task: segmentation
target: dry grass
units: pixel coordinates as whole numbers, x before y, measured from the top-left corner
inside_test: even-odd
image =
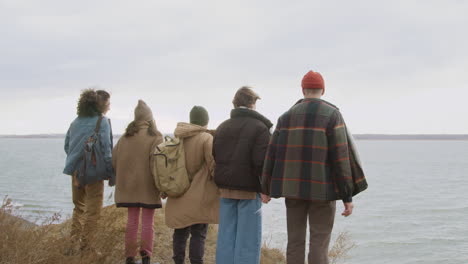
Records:
[[[110,206],[103,208],[101,220],[97,229],[96,238],[92,243],[94,250],[78,254],[73,250],[74,246],[69,236],[71,223],[70,219],[58,225],[57,223],[60,219],[60,215],[54,215],[38,226],[14,216],[15,212],[10,200],[5,199],[0,209],[0,264],[15,264],[19,263],[38,264],[52,264],[56,263],[79,264],[83,263],[90,264],[98,263],[103,264],[113,264],[124,263],[124,239],[126,220],[126,210]],[[172,263],[172,229],[165,227],[163,210],[156,210],[155,219],[155,236],[154,251],[152,261],[164,264]],[[347,234],[343,234],[338,237],[337,242],[331,251],[331,263],[336,263],[345,258],[348,251],[354,246],[349,243]],[[261,254],[261,264],[281,264],[285,263],[284,253],[278,249],[272,249],[264,244]],[[210,225],[206,242],[205,263],[214,264],[216,246],[217,226]]]
[[[351,241],[349,233],[345,232],[341,233],[340,233],[336,239],[334,244],[329,252],[330,264],[337,264],[349,258],[348,254],[350,250],[354,248],[356,245]]]

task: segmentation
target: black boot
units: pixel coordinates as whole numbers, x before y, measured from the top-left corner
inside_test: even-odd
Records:
[[[142,264],[150,264],[150,258],[145,251],[140,251],[140,253],[142,257]]]
[[[136,264],[135,259],[134,257],[127,257],[126,260],[126,264]]]

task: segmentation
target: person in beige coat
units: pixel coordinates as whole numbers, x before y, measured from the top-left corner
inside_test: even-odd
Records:
[[[125,239],[126,263],[129,264],[135,263],[135,258],[137,254],[137,236],[140,214],[140,208],[142,212],[141,253],[143,264],[149,264],[152,253],[153,245],[153,231],[154,209],[163,207],[161,205],[160,194],[155,185],[150,168],[150,156],[153,149],[163,141],[162,135],[157,129],[151,110],[144,101],[139,100],[134,112],[135,118],[128,126],[124,135],[122,136],[113,150],[113,164],[116,174],[116,179],[115,202],[117,207],[124,207],[128,208],[128,219]]]
[[[212,146],[213,138],[207,129],[209,119],[207,110],[200,106],[194,106],[190,113],[190,123],[178,123],[174,133],[175,136],[184,140],[184,146],[186,162],[186,168],[191,180],[191,186],[183,196],[176,198],[168,198],[165,209],[166,223],[170,228],[174,228],[173,241],[173,259],[175,264],[182,264],[185,260],[185,252],[187,239],[191,233],[189,253],[189,257],[191,264],[202,264],[203,262],[205,240],[208,228],[208,224],[217,224],[219,216],[219,194],[218,189],[213,180],[214,166],[214,160],[212,154]]]

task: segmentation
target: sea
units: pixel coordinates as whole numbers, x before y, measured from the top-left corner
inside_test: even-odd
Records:
[[[354,213],[348,217],[340,216],[343,209],[342,203],[338,202],[332,241],[341,233],[346,233],[350,243],[354,244],[345,263],[352,264],[468,264],[468,140],[357,140],[356,142],[369,184],[369,189],[354,197]],[[63,219],[70,217],[73,206],[71,198],[71,181],[69,176],[62,174],[65,157],[62,138],[0,138],[0,199],[7,197],[12,200],[18,214],[31,221],[40,223],[55,213],[60,213]],[[285,207],[283,199],[274,199],[268,204],[262,207],[263,228],[263,240],[268,245],[285,251],[287,242]],[[105,186],[105,205],[113,204],[113,188]]]

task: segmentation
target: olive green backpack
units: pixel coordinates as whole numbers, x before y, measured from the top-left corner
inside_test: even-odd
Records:
[[[157,189],[164,195],[164,194],[170,197],[178,197],[183,195],[187,191],[190,186],[190,182],[185,163],[185,153],[183,145],[183,139],[173,138],[166,136],[164,142],[160,144],[155,148],[151,157],[151,167],[154,180]]]

